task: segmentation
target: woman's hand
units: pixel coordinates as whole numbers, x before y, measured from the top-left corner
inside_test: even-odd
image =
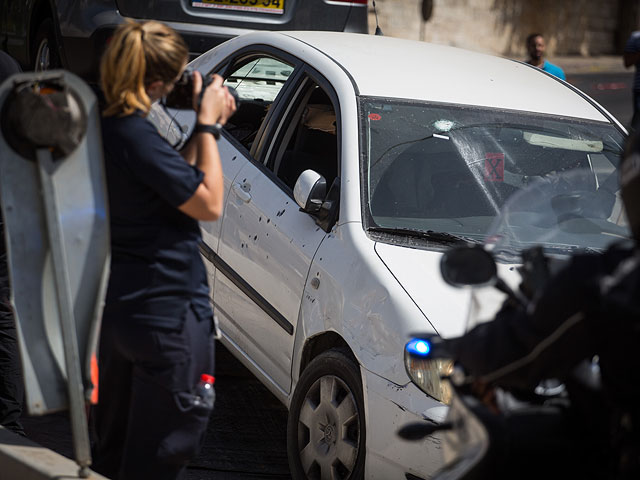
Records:
[[[200,72],[194,71],[193,88],[193,107],[197,114],[197,122],[203,124],[211,125],[217,123],[224,125],[228,119],[236,111],[235,99],[229,92],[227,87],[223,86],[223,79],[220,75],[214,74],[212,83],[206,88],[202,97],[199,112],[197,103],[202,89],[203,81]]]

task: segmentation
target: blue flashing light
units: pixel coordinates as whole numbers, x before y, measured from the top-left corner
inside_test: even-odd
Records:
[[[429,342],[425,340],[419,339],[415,339],[406,344],[406,349],[410,354],[424,357],[428,356],[431,350],[431,346]]]

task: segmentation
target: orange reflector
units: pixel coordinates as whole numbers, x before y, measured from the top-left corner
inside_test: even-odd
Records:
[[[38,93],[41,95],[49,95],[61,91],[50,87],[41,87]]]
[[[91,371],[90,372],[91,381],[93,385],[93,389],[91,395],[90,403],[94,405],[98,403],[98,391],[99,375],[97,358],[94,352],[91,357],[90,367]]]

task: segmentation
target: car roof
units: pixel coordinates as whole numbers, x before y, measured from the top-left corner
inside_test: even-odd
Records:
[[[582,94],[556,78],[536,68],[521,62],[453,47],[391,37],[339,32],[301,31],[279,32],[304,43],[327,55],[350,75],[360,95],[396,98],[407,98],[429,101],[499,108],[557,115],[610,122],[597,107]]]

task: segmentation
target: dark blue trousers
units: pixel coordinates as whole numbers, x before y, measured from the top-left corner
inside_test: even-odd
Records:
[[[640,124],[640,90],[633,90],[633,109],[634,107],[633,116],[631,122],[631,128],[636,132],[640,127],[639,122]]]
[[[94,425],[97,439],[94,446],[94,470],[112,479],[127,480],[140,479],[169,480],[181,478],[189,461],[197,455],[203,441],[211,410],[193,404],[193,389],[202,373],[214,374],[214,353],[213,322],[211,318],[201,319],[189,308],[181,330],[171,330],[133,324],[128,316],[105,315],[102,323],[99,350],[99,400],[95,413]]]
[[[24,384],[18,345],[16,326],[13,311],[10,305],[10,287],[7,268],[6,254],[2,218],[0,213],[0,425],[16,433],[24,435],[23,427],[20,422],[24,398]]]

